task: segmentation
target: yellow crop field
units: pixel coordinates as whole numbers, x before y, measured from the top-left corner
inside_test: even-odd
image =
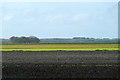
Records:
[[[87,48],[118,48],[118,45],[116,44],[91,44],[93,45],[87,44],[78,44],[80,45],[76,44],[71,44],[73,45],[68,44],[64,44],[60,45],[53,44],[51,45],[2,45],[2,49],[74,49]]]

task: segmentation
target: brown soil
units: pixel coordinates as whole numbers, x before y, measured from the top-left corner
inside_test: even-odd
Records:
[[[114,65],[118,65],[118,51],[3,51],[2,54],[2,60],[3,74],[2,72],[3,79],[8,78],[118,78],[118,66],[114,66]],[[105,65],[113,65],[111,66],[103,66]],[[97,65],[104,65],[102,66],[95,66]],[[87,66],[82,66],[82,65],[86,65]],[[91,65],[93,66],[88,66]]]

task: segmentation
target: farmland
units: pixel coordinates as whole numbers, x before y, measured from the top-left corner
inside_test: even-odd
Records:
[[[2,45],[2,48],[1,46],[0,51],[21,51],[19,50],[24,51],[55,51],[59,50],[70,51],[88,51],[103,50],[118,50],[119,48],[118,49],[118,44],[54,44],[50,43],[52,44],[6,44]]]
[[[118,78],[118,72],[119,63],[118,65],[119,48],[118,44],[76,44],[71,43],[71,44],[66,43],[64,44],[50,43],[48,44],[3,44],[0,50],[2,51],[2,62],[3,78]]]
[[[67,78],[84,78],[88,80],[88,78],[92,80],[91,78],[111,78],[120,79],[118,68],[120,67],[119,53],[120,51],[120,35],[118,30],[118,25],[119,21],[118,20],[120,12],[118,9],[120,6],[116,1],[106,1],[100,0],[102,1],[88,0],[83,1],[75,0],[77,1],[71,0],[53,0],[47,0],[43,1],[33,0],[4,0],[0,1],[0,19],[1,23],[0,42],[0,79],[2,76],[2,80],[10,79],[11,80],[19,80],[30,79],[35,80],[37,77],[39,80],[47,78],[53,79],[52,78]]]
[[[3,64],[3,78],[118,78],[118,66],[119,68],[118,61],[118,51],[4,51],[2,52]]]

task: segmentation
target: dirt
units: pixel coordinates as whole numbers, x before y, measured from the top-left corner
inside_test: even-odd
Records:
[[[118,55],[119,57],[118,51],[3,51],[2,54],[2,75],[3,79],[8,78],[46,78],[118,78],[118,66],[115,65],[118,65]],[[101,66],[95,66],[97,65],[103,65]],[[109,66],[104,66],[107,65]]]

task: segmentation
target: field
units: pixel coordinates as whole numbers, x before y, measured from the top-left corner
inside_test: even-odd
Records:
[[[118,78],[118,66],[119,68],[118,61],[118,51],[5,51],[1,52],[3,53],[2,57],[3,57],[3,78]]]
[[[7,45],[2,45],[1,49],[0,50],[1,51],[56,51],[60,50],[67,51],[88,51],[103,50],[119,50],[118,45],[119,44],[26,44],[28,45],[24,44],[15,44],[17,45],[13,44],[5,44]]]
[[[0,50],[1,52],[2,50],[2,69],[3,73],[2,74],[3,79],[8,78],[17,78],[15,79],[22,78],[118,78],[118,67],[120,66],[118,58],[119,54],[119,48],[118,44],[71,44],[65,43],[67,44],[3,44]]]

